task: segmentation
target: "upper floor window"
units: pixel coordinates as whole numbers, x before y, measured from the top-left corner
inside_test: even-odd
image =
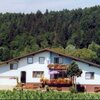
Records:
[[[85,75],[85,79],[94,79],[94,72],[86,72]]]
[[[12,63],[14,64],[10,64],[10,70],[16,70],[18,68],[18,64],[16,63]]]
[[[45,58],[46,57],[39,57],[39,62],[40,64],[44,64]]]
[[[32,64],[33,62],[33,57],[27,57],[27,62],[28,64]]]
[[[54,63],[62,64],[63,62],[62,58],[60,57],[55,57],[54,59]]]

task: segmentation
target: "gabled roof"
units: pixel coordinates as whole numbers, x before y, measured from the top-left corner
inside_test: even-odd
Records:
[[[22,58],[33,55],[43,52],[47,51],[50,52],[58,54],[58,55],[66,57],[76,61],[78,61],[88,64],[92,66],[100,67],[100,65],[98,64],[96,64],[92,62],[88,61],[75,57],[67,55],[60,53],[57,52],[53,50],[46,48],[35,52],[30,53],[23,56],[18,57],[5,61],[1,63],[0,64],[0,65],[8,63],[13,61],[20,60]]]

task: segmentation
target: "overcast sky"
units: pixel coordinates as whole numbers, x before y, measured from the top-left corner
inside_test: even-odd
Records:
[[[17,13],[21,12],[24,13],[22,12],[26,13],[37,12],[35,11],[39,10],[43,12],[45,12],[46,9],[50,10],[48,11],[52,10],[57,11],[65,9],[70,9],[68,10],[79,8],[89,7],[97,5],[100,5],[100,0],[0,0],[0,12],[4,13],[7,12],[11,12],[11,13],[15,12]]]

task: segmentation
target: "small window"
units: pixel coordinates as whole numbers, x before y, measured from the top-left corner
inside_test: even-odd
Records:
[[[94,79],[94,72],[86,72],[85,75],[85,79]]]
[[[44,64],[45,58],[46,57],[39,57],[39,62],[40,64]]]
[[[60,57],[55,57],[54,59],[54,63],[62,64],[63,62],[62,58]]]
[[[28,64],[32,64],[33,62],[33,57],[27,57],[27,62]]]
[[[54,63],[59,63],[59,58],[57,57],[54,58]]]
[[[62,58],[60,56],[59,60],[59,64],[62,64],[63,62]]]
[[[10,64],[10,70],[16,70],[18,68],[18,64],[16,63],[12,64]]]
[[[33,71],[33,77],[38,78],[40,78],[44,76],[44,72],[42,71]]]

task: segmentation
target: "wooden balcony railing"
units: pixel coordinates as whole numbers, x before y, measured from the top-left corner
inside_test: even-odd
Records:
[[[51,80],[45,79],[41,79],[42,84],[52,86],[68,86],[72,85],[72,82],[70,78],[59,78],[57,79],[49,79]]]

